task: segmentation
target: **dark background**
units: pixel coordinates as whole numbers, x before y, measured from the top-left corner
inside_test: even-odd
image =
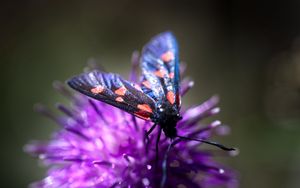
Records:
[[[57,101],[66,102],[64,98],[55,92],[51,86],[54,80],[64,80],[82,71],[88,58],[93,57],[97,59],[110,71],[126,75],[129,70],[130,57],[133,50],[138,49],[154,35],[166,30],[172,30],[177,37],[180,45],[180,56],[188,65],[187,73],[195,80],[196,85],[183,101],[185,105],[199,104],[212,95],[219,94],[221,101],[222,113],[217,117],[232,127],[230,136],[213,138],[223,143],[240,148],[240,156],[228,159],[217,158],[240,172],[241,187],[245,188],[262,187],[283,188],[295,188],[300,186],[300,50],[300,2],[292,0],[278,1],[215,1],[211,0],[199,1],[135,1],[131,0],[117,1],[81,1],[29,0],[27,1],[1,1],[0,10],[1,116],[0,122],[1,142],[1,172],[1,187],[26,187],[30,182],[43,178],[45,169],[39,166],[38,161],[23,152],[23,145],[32,139],[47,140],[53,130],[57,129],[54,123],[38,115],[31,109],[35,103],[40,102],[52,107]]]

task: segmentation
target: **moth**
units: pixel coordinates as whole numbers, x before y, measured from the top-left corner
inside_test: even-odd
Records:
[[[210,144],[225,150],[233,150],[233,148],[228,148],[220,144],[202,139],[190,138],[182,136],[177,134],[176,124],[181,118],[180,112],[181,104],[181,97],[179,92],[180,86],[180,75],[178,45],[175,36],[170,32],[164,32],[152,38],[143,48],[140,59],[140,64],[142,75],[139,83],[133,83],[122,78],[120,75],[99,70],[96,70],[76,76],[67,81],[68,85],[72,88],[90,97],[121,109],[139,118],[153,122],[153,126],[146,132],[146,137],[152,132],[157,125],[159,126],[159,132],[156,144],[157,151],[158,145],[160,138],[161,132],[164,132],[165,136],[173,140],[177,137],[182,139],[193,140]]]

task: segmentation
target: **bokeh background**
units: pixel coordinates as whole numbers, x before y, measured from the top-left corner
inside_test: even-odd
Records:
[[[56,102],[68,102],[52,89],[52,83],[55,79],[63,81],[73,75],[80,73],[89,58],[94,57],[110,71],[120,73],[125,76],[129,70],[131,52],[142,47],[152,36],[166,30],[172,30],[177,37],[180,45],[180,56],[188,65],[187,73],[195,80],[195,87],[184,100],[185,105],[199,104],[212,95],[217,93],[221,98],[222,113],[218,117],[225,123],[231,126],[231,136],[214,138],[227,145],[232,145],[240,148],[240,155],[232,158],[217,158],[240,172],[240,187],[245,188],[262,187],[283,188],[300,188],[300,37],[300,2],[292,0],[278,1],[239,0],[217,1],[213,0],[185,1],[141,1],[135,0],[114,1],[67,1],[39,0],[13,1],[1,1],[0,10],[1,116],[0,123],[1,165],[0,169],[1,187],[26,187],[30,182],[43,178],[45,170],[37,161],[23,152],[23,145],[32,139],[46,140],[57,127],[53,122],[35,113],[32,108],[35,103],[41,102],[53,108]]]

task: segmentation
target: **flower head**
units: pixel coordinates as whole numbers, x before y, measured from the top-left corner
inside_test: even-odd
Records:
[[[155,150],[155,146],[158,130],[153,131],[147,140],[145,133],[151,126],[151,122],[138,119],[114,107],[79,94],[70,93],[61,83],[55,82],[54,87],[70,99],[72,104],[69,108],[59,103],[56,107],[64,114],[60,116],[54,115],[42,105],[36,105],[37,110],[55,121],[62,128],[53,134],[50,140],[46,142],[34,141],[25,146],[25,151],[40,158],[42,162],[50,167],[44,179],[32,184],[32,187],[72,187],[76,188],[89,187],[159,187],[165,173],[167,178],[163,187],[212,187],[221,185],[227,187],[236,187],[237,183],[235,173],[230,169],[223,167],[212,158],[217,154],[202,148],[203,143],[179,139],[175,140],[167,155],[165,154],[171,142],[164,134],[160,138],[158,154]],[[220,110],[216,106],[219,98],[215,96],[199,105],[182,111],[182,120],[177,124],[178,134],[194,138],[209,139],[216,128],[224,126],[217,120],[207,124],[200,123],[201,119],[217,114]],[[184,95],[194,83],[184,79],[181,84],[181,94]],[[130,79],[135,80],[135,62]],[[166,170],[162,167],[166,161]]]

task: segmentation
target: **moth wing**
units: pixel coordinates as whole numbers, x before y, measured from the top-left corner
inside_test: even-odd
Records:
[[[179,65],[178,45],[175,36],[170,32],[165,32],[158,35],[151,39],[149,43],[144,46],[141,57],[142,81],[142,88],[144,92],[157,101],[163,101],[167,100],[172,105],[176,105],[179,110],[180,106],[179,83],[180,80]]]
[[[72,88],[82,93],[83,94],[95,99],[111,105],[123,110],[138,117],[146,120],[150,120],[153,116],[156,108],[153,99],[146,95],[138,86],[123,79],[119,75],[111,73],[107,73],[97,70],[96,70],[76,76],[67,81],[68,85]]]

